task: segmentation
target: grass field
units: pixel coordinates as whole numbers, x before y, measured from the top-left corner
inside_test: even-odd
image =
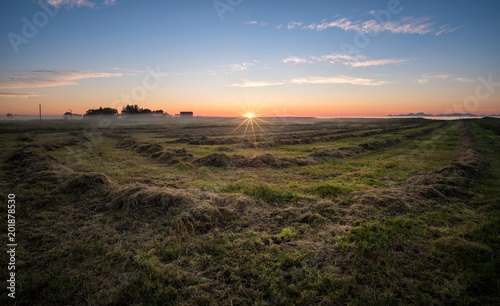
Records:
[[[17,276],[17,304],[22,305],[116,304],[173,305],[339,305],[470,305],[500,304],[500,120],[491,118],[456,121],[413,119],[297,119],[268,120],[253,134],[237,128],[239,122],[230,119],[175,122],[51,122],[40,124],[0,123],[1,195],[6,202],[8,194],[16,194]],[[8,303],[7,290],[3,289],[0,305]],[[0,257],[4,268],[9,259],[4,250]],[[1,219],[6,220],[7,209],[1,209]],[[5,267],[1,277],[9,278]],[[6,224],[1,231],[7,236]]]

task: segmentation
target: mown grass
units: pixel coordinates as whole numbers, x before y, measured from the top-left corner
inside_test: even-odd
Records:
[[[491,166],[470,185],[471,198],[436,199],[431,205],[397,214],[371,216],[349,196],[356,192],[404,187],[404,180],[414,174],[437,170],[449,164],[455,156],[458,143],[459,127],[451,123],[439,133],[422,136],[387,149],[371,151],[340,160],[302,167],[225,169],[197,166],[190,163],[167,166],[134,152],[116,148],[116,139],[99,140],[98,133],[91,134],[90,146],[62,148],[47,152],[77,172],[104,172],[116,186],[143,183],[157,191],[176,189],[187,196],[205,191],[183,207],[173,207],[164,214],[148,214],[147,203],[158,205],[154,197],[145,202],[135,197],[137,209],[135,214],[113,206],[112,200],[92,197],[92,191],[81,197],[61,193],[58,184],[44,181],[29,184],[21,177],[23,169],[12,169],[1,174],[2,184],[17,194],[22,205],[19,211],[19,235],[23,239],[19,249],[19,304],[131,304],[140,305],[283,304],[322,305],[341,304],[363,305],[414,304],[497,304],[499,300],[500,196],[497,183],[500,176],[499,136],[470,122],[468,126]],[[4,134],[5,156],[25,143],[15,141],[16,135]],[[224,209],[195,221],[193,214],[203,209],[210,210],[216,205]],[[63,141],[64,137],[43,136],[35,142]],[[99,211],[88,200],[110,206],[107,210]],[[194,221],[207,223],[196,227]],[[8,260],[3,251],[0,260]]]
[[[336,160],[328,163],[302,167],[291,167],[283,169],[259,168],[224,169],[194,166],[182,163],[174,166],[167,166],[133,152],[115,147],[118,141],[108,138],[103,138],[98,134],[89,134],[92,138],[91,142],[79,148],[66,148],[53,153],[61,161],[79,171],[104,173],[119,184],[142,182],[158,186],[167,186],[179,188],[201,188],[218,192],[224,192],[224,188],[238,182],[242,185],[255,185],[257,181],[265,185],[271,186],[279,182],[280,188],[291,195],[287,199],[308,196],[332,197],[328,190],[320,190],[323,184],[341,186],[346,190],[354,190],[365,189],[371,186],[388,186],[401,183],[412,171],[437,169],[453,156],[458,135],[458,128],[444,129],[444,139],[436,144],[432,152],[425,152],[427,158],[422,158],[422,150],[418,145],[435,136],[431,135],[420,137],[412,141],[402,143],[388,150],[364,153],[347,160]],[[261,191],[240,188],[242,193],[249,195],[264,193]],[[247,153],[256,154],[254,149],[245,149]],[[271,149],[262,152],[276,154],[275,150]],[[237,192],[236,187],[231,192]],[[180,144],[177,148],[184,146]]]

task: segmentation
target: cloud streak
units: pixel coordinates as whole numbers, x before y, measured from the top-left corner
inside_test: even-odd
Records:
[[[63,8],[84,7],[88,7],[93,8],[96,6],[95,2],[92,2],[88,0],[46,0],[47,3],[52,6],[60,8],[63,7]],[[102,5],[114,5],[116,4],[116,0],[104,0]]]
[[[285,84],[285,82],[273,81],[254,81],[244,80],[243,83],[234,83],[230,85],[233,87],[245,87],[243,88],[252,87],[260,87],[273,86],[277,86]]]
[[[447,79],[451,76],[447,74],[432,75],[424,74],[420,76],[422,77],[418,79],[417,78],[417,82],[421,84],[428,83],[429,80],[443,79]]]
[[[321,76],[313,77],[297,78],[287,81],[254,81],[244,80],[243,83],[234,83],[229,86],[236,87],[244,87],[244,88],[272,86],[278,86],[288,84],[294,84],[298,85],[307,84],[346,84],[364,86],[379,86],[389,84],[389,82],[385,81],[366,78],[359,78],[341,75],[339,76],[327,77]]]
[[[291,80],[290,83],[295,84],[346,84],[368,86],[378,86],[382,85],[389,84],[389,82],[385,81],[371,79],[365,78],[358,78],[346,76],[341,75],[336,77],[317,77],[299,78]]]
[[[71,71],[44,70],[33,70],[26,74],[10,76],[0,78],[0,88],[5,89],[36,88],[52,87],[72,85],[78,85],[78,81],[86,79],[99,78],[119,77],[123,75],[122,73],[89,72]]]
[[[57,7],[71,8],[74,7],[88,7],[93,8],[96,4],[87,0],[47,0],[46,2],[50,5]]]
[[[284,63],[295,63],[293,64],[305,63],[309,64],[321,62],[325,62],[331,64],[342,63],[347,66],[355,68],[362,67],[378,66],[382,65],[395,64],[403,63],[409,61],[409,59],[384,59],[368,60],[366,56],[362,55],[351,55],[339,53],[333,53],[329,54],[320,56],[310,56],[310,60],[306,58],[302,57],[293,56],[286,58],[281,61]]]
[[[302,22],[293,22],[289,23],[288,28],[289,30],[297,28],[308,30],[324,31],[330,28],[337,28],[346,31],[354,31],[362,33],[371,33],[388,32],[398,34],[424,34],[433,33],[436,35],[440,35],[453,32],[460,28],[460,27],[451,28],[449,24],[442,26],[437,30],[434,27],[436,22],[431,20],[430,17],[418,17],[406,16],[397,21],[380,22],[374,19],[363,21],[353,21],[347,18],[339,18],[332,21],[322,20],[319,24],[315,23],[302,26]]]
[[[352,67],[365,67],[376,66],[392,64],[397,64],[406,62],[409,59],[382,59],[378,60],[374,60],[356,61],[343,63],[346,65]]]
[[[437,31],[436,36],[438,36],[440,35],[454,32],[462,27],[463,26],[454,27],[454,28],[449,26],[451,25],[447,24],[440,27],[438,33]]]
[[[19,98],[37,97],[39,96],[35,94],[30,94],[16,93],[0,92],[0,97],[4,97]]]
[[[296,56],[291,56],[293,57],[289,57],[282,60],[283,63],[292,63],[296,64],[305,63],[313,63],[305,58],[298,57]]]

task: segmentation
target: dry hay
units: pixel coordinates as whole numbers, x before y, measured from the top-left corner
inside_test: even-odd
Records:
[[[265,166],[274,167],[276,168],[280,166],[280,162],[279,159],[268,153],[263,153],[265,154],[260,154],[254,157],[249,160],[248,165],[250,167],[261,167]]]
[[[163,146],[161,144],[153,143],[141,143],[140,145],[139,143],[135,149],[136,152],[143,154],[153,154],[159,152],[163,150]]]
[[[48,170],[52,168],[57,162],[55,158],[51,156],[46,154],[47,150],[44,146],[36,144],[31,144],[23,147],[13,152],[13,153],[6,161],[7,166],[11,166],[27,168],[35,171]]]
[[[207,192],[202,192],[198,190],[180,190],[149,187],[146,185],[138,184],[115,188],[107,195],[108,209],[112,210],[121,218],[130,218],[147,222],[160,221],[165,225],[169,224],[177,230],[185,231],[206,232],[213,228],[226,226],[232,222],[239,220],[242,214],[234,212],[242,203],[236,196],[230,195],[225,195],[219,196],[215,194]]]
[[[160,151],[153,154],[152,155],[151,157],[163,163],[170,164],[170,165],[175,164],[182,162],[186,162],[192,160],[193,158],[193,154],[189,153],[185,148],[180,148],[182,149],[168,149],[164,151]]]
[[[413,132],[401,137],[392,138],[380,141],[373,141],[364,143],[354,146],[342,147],[335,149],[325,150],[313,152],[307,155],[309,157],[321,161],[326,161],[332,159],[340,159],[349,157],[358,154],[371,150],[376,150],[385,148],[393,146],[409,139],[415,138],[429,133],[444,126],[444,124],[434,128],[429,128]],[[369,135],[377,134],[380,132],[368,132],[364,134]]]
[[[20,135],[16,138],[16,140],[21,141],[29,142],[33,142],[35,137],[34,133],[30,132],[27,132]]]
[[[195,164],[198,164],[204,166],[222,168],[227,168],[233,166],[232,158],[229,156],[223,153],[213,153],[215,154],[210,154],[194,161]]]
[[[87,142],[91,141],[91,138],[83,131],[73,131],[68,134],[73,137],[70,139],[66,145],[80,145]]]
[[[146,143],[140,142],[135,138],[129,135],[124,135],[112,133],[104,133],[103,136],[119,139],[118,147],[136,152],[142,155],[150,157],[162,163],[165,163],[170,165],[177,164],[181,162],[187,162],[193,160],[193,154],[189,153],[185,148],[177,149],[165,149],[162,144],[156,143]]]
[[[61,184],[74,172],[70,169],[62,165],[53,157],[47,154],[46,146],[35,144],[30,144],[19,149],[13,152],[9,158],[5,162],[5,169],[14,170],[15,175],[12,178],[11,184],[22,185],[28,188],[35,186],[45,186],[42,188],[51,188]]]
[[[69,194],[80,194],[90,192],[96,193],[104,191],[108,191],[111,187],[111,182],[107,176],[101,173],[92,172],[88,173],[81,173],[75,174],[60,186],[60,191]]]
[[[215,149],[218,151],[221,152],[229,152],[233,151],[233,149],[227,146],[221,146]]]
[[[462,126],[460,140],[460,146],[457,152],[457,157],[450,165],[429,173],[423,172],[415,174],[407,179],[401,188],[396,187],[388,189],[372,189],[362,192],[353,193],[352,196],[355,204],[350,207],[357,213],[373,210],[371,207],[378,209],[382,208],[387,213],[406,213],[413,210],[418,210],[432,204],[435,201],[451,200],[459,198],[466,198],[470,197],[470,187],[474,178],[478,176],[486,164],[483,157],[478,151],[476,146],[469,132]]]
[[[193,163],[203,166],[222,168],[239,167],[249,167],[256,168],[263,167],[282,168],[292,166],[302,166],[315,163],[315,161],[309,158],[282,158],[276,157],[271,154],[267,153],[260,154],[253,157],[246,157],[239,155],[229,155],[222,153],[214,153],[198,159]]]

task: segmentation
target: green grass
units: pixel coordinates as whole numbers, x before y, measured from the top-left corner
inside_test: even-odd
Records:
[[[372,150],[346,158],[307,166],[282,168],[218,168],[199,166],[190,162],[174,165],[161,164],[149,156],[118,148],[116,139],[100,137],[100,131],[89,132],[92,141],[78,146],[64,146],[48,153],[75,172],[100,172],[109,177],[112,183],[110,196],[90,190],[80,195],[60,193],[60,183],[45,180],[44,176],[26,177],[22,167],[9,168],[4,161],[14,151],[27,143],[16,140],[18,134],[29,128],[10,127],[12,131],[0,134],[4,170],[0,175],[1,182],[7,192],[17,194],[20,204],[17,214],[19,237],[19,304],[66,304],[198,305],[226,304],[291,305],[360,305],[499,304],[500,194],[498,187],[500,176],[500,139],[494,128],[484,128],[488,122],[470,121],[466,123],[489,167],[467,187],[470,197],[429,199],[424,203],[414,203],[402,212],[386,207],[357,202],[357,195],[381,191],[395,194],[406,187],[405,180],[417,173],[428,173],[449,165],[458,152],[460,126],[452,121],[439,131],[380,150]],[[188,129],[194,134],[208,128],[215,134],[228,127],[208,122],[201,124],[140,124],[124,127],[129,134],[144,142],[161,142],[171,138],[169,133]],[[65,143],[71,138],[69,131],[79,126],[53,126],[35,136],[35,144]],[[170,148],[186,148],[198,157],[212,153],[216,146],[188,146],[177,143],[163,145]],[[123,196],[135,183],[142,183],[136,196],[127,198],[134,210],[116,205],[116,197]],[[398,137],[405,134],[408,130],[361,139],[349,139],[353,145],[376,139]],[[323,128],[321,124],[288,126],[303,135]],[[265,150],[244,149],[240,151],[249,156],[261,151],[279,156],[284,150],[272,147]],[[173,201],[162,202],[162,191],[182,199],[182,205]],[[313,143],[298,150],[316,150],[319,143]],[[6,252],[1,252],[0,262],[8,262]],[[270,125],[276,134],[288,132]],[[346,122],[346,126],[361,126],[362,123]],[[370,129],[376,129],[378,123],[369,122]],[[1,305],[6,304],[5,295],[0,298]],[[0,217],[6,219],[4,209]]]

